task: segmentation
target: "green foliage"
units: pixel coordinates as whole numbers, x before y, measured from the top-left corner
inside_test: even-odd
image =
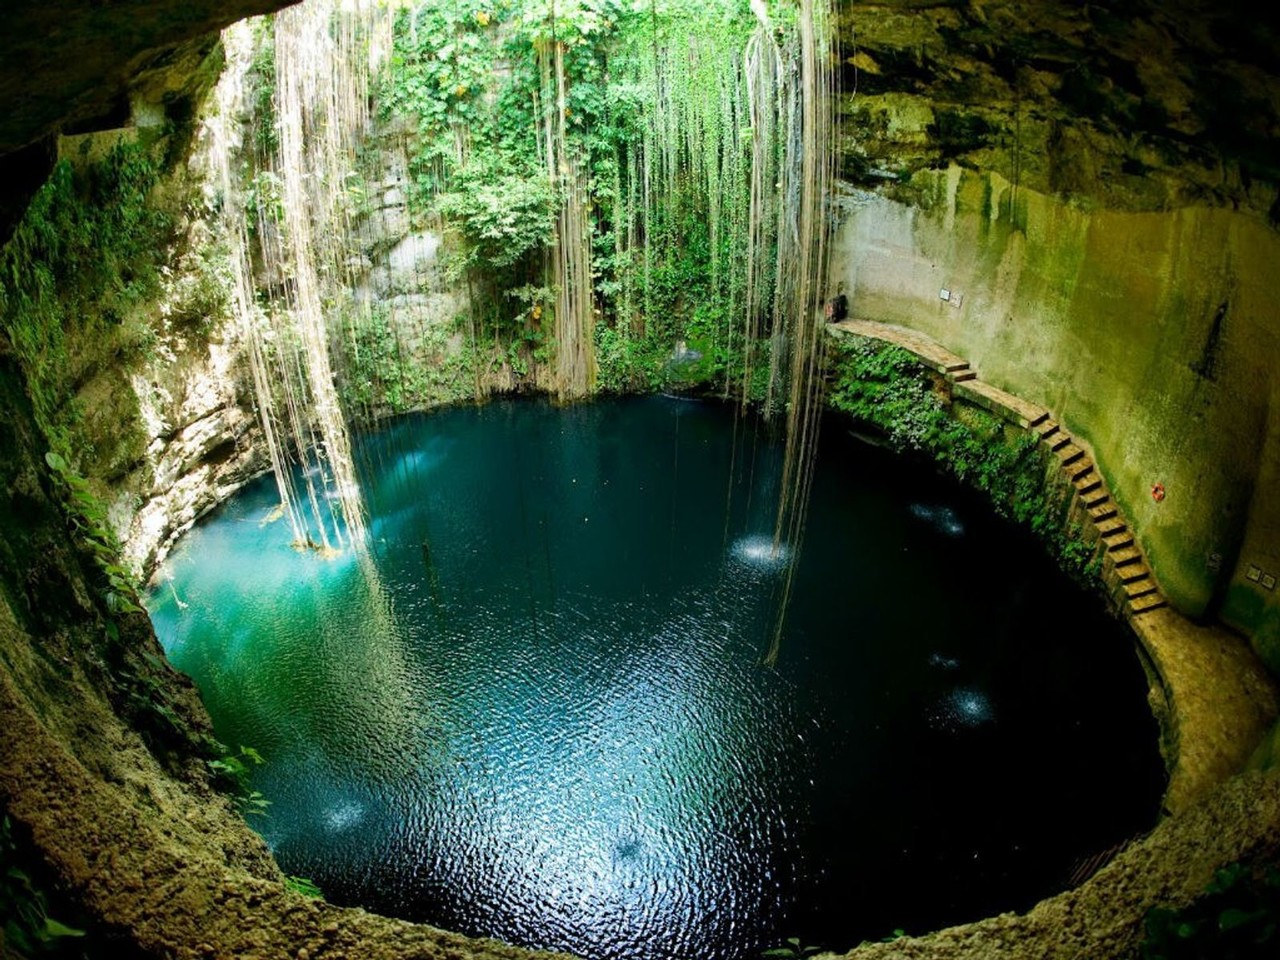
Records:
[[[0,326],[23,366],[38,423],[54,450],[74,461],[71,431],[77,419],[73,396],[76,380],[95,362],[115,362],[146,349],[155,337],[142,309],[159,291],[159,270],[170,233],[170,220],[148,200],[159,175],[159,164],[138,146],[123,144],[98,163],[78,171],[65,161],[56,165],[47,183],[36,193],[15,233],[0,255]],[[72,354],[67,345],[74,340],[79,348]]]
[[[465,254],[461,264],[483,271],[508,270],[532,254],[541,253],[554,239],[554,220],[551,189],[545,174],[535,175],[515,171],[496,154],[487,153],[472,160],[450,185],[450,191],[438,197],[437,209],[461,234]]]
[[[596,331],[597,388],[606,393],[622,393],[660,390],[664,385],[662,372],[670,347],[654,338],[628,336],[617,328],[600,323]]]
[[[270,802],[258,791],[251,787],[252,769],[265,764],[264,758],[253,748],[242,745],[236,754],[224,747],[217,758],[205,762],[215,775],[217,785],[233,795],[242,814],[246,816],[253,815],[265,816]]]
[[[246,79],[247,99],[249,111],[248,126],[253,132],[258,155],[270,156],[278,146],[278,130],[274,99],[275,77],[276,71],[274,33],[269,19],[258,20],[255,31],[254,56]]]
[[[103,597],[109,613],[141,613],[141,608],[137,602],[137,591],[131,573],[119,564],[120,546],[118,539],[108,523],[106,507],[91,490],[87,481],[72,470],[61,455],[51,451],[45,454],[46,462],[61,487],[63,507],[76,541],[90,552],[105,581]]]
[[[767,958],[779,958],[779,960],[798,960],[802,958],[809,957],[821,952],[821,947],[810,945],[802,946],[801,938],[795,937],[787,938],[785,945],[764,950],[761,955]]]
[[[0,821],[0,922],[3,932],[2,943],[7,957],[11,951],[19,957],[30,957],[56,954],[69,938],[81,938],[85,933],[50,916],[47,896],[22,866],[10,819],[6,814]]]
[[[1280,954],[1280,869],[1274,866],[1256,869],[1237,862],[1218,870],[1202,896],[1186,907],[1178,910],[1161,907],[1150,908],[1145,919],[1145,937],[1141,949],[1142,960],[1269,960]]]
[[[324,895],[318,885],[308,878],[291,875],[285,877],[285,886],[292,891],[307,897],[318,899],[323,899]]]
[[[344,408],[369,421],[385,414],[401,413],[435,404],[454,402],[472,395],[474,388],[475,351],[472,345],[460,347],[450,343],[452,331],[439,324],[430,324],[415,332],[412,345],[403,341],[399,330],[385,309],[376,307],[370,310],[352,309],[343,323],[346,333],[341,344],[343,355],[337,385]]]
[[[716,0],[656,0],[637,5],[617,0],[463,0],[425,0],[397,14],[390,70],[375,95],[382,119],[412,132],[409,195],[415,214],[441,216],[452,241],[446,247],[454,277],[466,278],[481,352],[490,337],[518,377],[554,352],[546,315],[535,317],[514,308],[518,288],[551,285],[547,273],[562,199],[548,165],[545,125],[557,113],[559,91],[548,79],[551,50],[563,66],[565,119],[569,149],[585,173],[597,333],[599,384],[607,390],[647,389],[668,379],[667,358],[679,339],[702,354],[697,380],[741,382],[742,266],[745,261],[750,139],[745,131],[744,104],[728,105],[742,86],[740,59],[755,20],[745,5]],[[774,21],[785,25],[795,19],[787,4],[778,3]]]
[[[997,418],[978,409],[952,410],[932,385],[926,368],[908,351],[870,339],[842,337],[831,346],[833,376],[829,399],[832,406],[883,432],[895,451],[923,453],[958,478],[986,494],[996,512],[1039,535],[1064,571],[1084,583],[1095,582],[1101,568],[1094,548],[1085,542],[1079,525],[1066,525],[1066,500],[1052,496],[1045,483],[1049,460],[1034,436],[1025,431],[1011,431]]]
[[[172,285],[167,320],[171,326],[190,330],[197,337],[205,340],[213,334],[219,321],[228,315],[231,288],[233,284],[230,262],[231,253],[225,240],[206,242],[184,260],[179,275]]]
[[[172,672],[165,661],[145,649],[146,616],[140,605],[134,575],[120,564],[120,543],[107,521],[107,509],[83,477],[79,476],[60,454],[50,451],[44,457],[54,480],[71,533],[78,547],[91,557],[100,577],[93,585],[102,598],[107,614],[103,628],[105,637],[97,652],[106,656],[117,708],[157,754],[174,747],[186,749],[189,729],[182,719],[169,680]]]

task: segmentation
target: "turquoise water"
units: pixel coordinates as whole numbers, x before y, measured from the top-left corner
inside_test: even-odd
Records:
[[[1063,887],[1078,861],[1153,824],[1163,783],[1144,679],[1129,635],[1054,571],[1035,545],[945,478],[857,441],[838,418],[825,423],[807,538],[799,559],[773,552],[770,535],[781,456],[777,440],[718,405],[655,397],[560,408],[537,402],[500,402],[404,418],[356,443],[371,515],[371,563],[294,551],[284,522],[264,522],[275,505],[274,484],[264,477],[188,534],[163,566],[148,606],[170,660],[197,681],[223,741],[254,746],[267,758],[254,783],[273,803],[256,825],[287,872],[313,878],[332,900],[525,945],[566,949],[591,958],[747,958],[794,935],[835,950],[903,927],[914,932],[1029,904]],[[764,667],[783,571],[796,561],[796,585],[776,670]]]

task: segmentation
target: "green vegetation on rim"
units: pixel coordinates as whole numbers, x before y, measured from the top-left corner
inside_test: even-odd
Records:
[[[548,117],[562,111],[567,153],[580,168],[590,243],[590,279],[598,389],[616,391],[702,384],[726,389],[742,381],[752,133],[743,62],[756,21],[747,4],[712,0],[659,0],[641,5],[605,0],[549,4],[533,0],[457,3],[428,0],[398,13],[391,66],[375,97],[384,126],[404,132],[411,146],[409,199],[415,218],[440,217],[446,228],[451,276],[468,288],[471,317],[460,329],[473,339],[476,356],[500,355],[518,380],[562,350],[554,322],[561,283],[548,268],[557,253],[557,210],[563,210],[562,185],[548,175]],[[787,3],[771,9],[778,44],[794,43],[795,9]],[[562,83],[548,87],[548,50],[558,49]],[[673,351],[682,340],[697,362],[671,365]],[[767,367],[770,350],[762,344],[756,361]],[[755,254],[772,263],[772,246]],[[756,292],[767,303],[771,288]]]
[[[1218,870],[1200,898],[1180,909],[1154,907],[1145,916],[1145,938],[1141,946],[1141,957],[1146,960],[1261,960],[1275,956],[1280,943],[1280,869],[1275,866],[1252,867],[1237,861]]]
[[[51,916],[47,893],[25,868],[24,858],[14,837],[11,821],[6,813],[0,819],[0,944],[6,957],[66,956],[83,954],[65,949],[68,942],[84,937],[85,931],[70,926]]]

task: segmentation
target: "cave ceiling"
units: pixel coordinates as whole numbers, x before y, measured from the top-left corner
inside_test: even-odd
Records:
[[[106,123],[120,111],[122,100],[139,77],[190,57],[193,49],[208,49],[216,30],[245,17],[286,7],[292,0],[5,0],[0,11],[0,147],[0,156],[28,146],[68,125]]]

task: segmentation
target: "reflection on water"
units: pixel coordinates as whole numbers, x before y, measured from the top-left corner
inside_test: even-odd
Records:
[[[273,508],[271,484],[254,485],[187,536],[167,562],[148,605],[171,660],[196,679],[224,742],[253,745],[268,758],[254,784],[274,803],[258,826],[287,872],[313,878],[333,900],[473,933],[600,958],[743,960],[794,935],[838,950],[901,926],[919,930],[995,910],[1023,908],[1057,887],[1076,858],[1149,825],[1159,799],[1159,764],[1141,671],[1114,624],[1085,611],[1072,634],[1037,611],[1086,606],[1035,552],[952,487],[833,431],[820,459],[806,545],[798,557],[772,545],[779,449],[766,434],[715,405],[654,398],[569,407],[503,402],[405,419],[359,441],[372,535],[369,563],[292,550],[280,525],[258,523]],[[795,563],[795,593],[777,670],[761,666],[775,619],[779,573]]]
[[[758,571],[770,573],[781,571],[790,562],[791,550],[785,543],[776,543],[771,535],[753,534],[741,538],[734,542],[731,551],[733,559]]]
[[[980,690],[969,688],[957,688],[948,692],[936,705],[930,716],[930,723],[936,729],[952,732],[965,728],[975,728],[995,721],[995,712],[988,696]]]
[[[949,537],[962,537],[965,532],[964,526],[955,510],[949,506],[937,504],[913,503],[909,508],[912,516],[928,524],[939,533]]]

